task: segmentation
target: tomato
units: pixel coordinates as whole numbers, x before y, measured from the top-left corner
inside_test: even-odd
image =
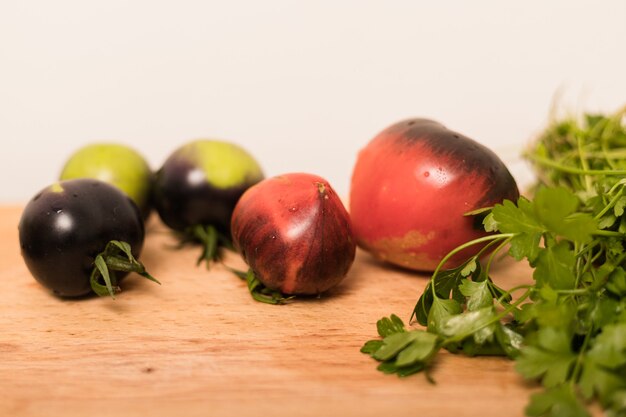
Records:
[[[113,295],[114,285],[129,272],[134,271],[152,279],[138,260],[144,240],[144,224],[138,209],[128,196],[112,185],[94,179],[78,179],[58,182],[44,189],[31,199],[23,211],[19,224],[19,237],[21,252],[27,267],[36,280],[60,297],[77,297],[92,293]],[[96,266],[96,259],[100,256],[107,266],[104,271]],[[100,278],[105,279],[103,285]],[[108,275],[108,281],[103,275]]]
[[[183,238],[198,241],[204,245],[204,252],[198,261],[214,259],[218,256],[217,247],[219,237],[222,244],[228,244],[229,238],[231,216],[236,203],[244,191],[264,178],[261,167],[251,155],[241,147],[229,142],[213,140],[196,140],[183,145],[172,153],[156,173],[154,193],[154,203],[161,219],[167,226],[184,234]]]
[[[150,167],[144,158],[135,150],[125,145],[113,143],[95,143],[84,146],[71,155],[64,165],[59,178],[65,180],[83,178],[90,178],[97,179],[115,186],[128,195],[138,206],[143,216],[147,218],[151,210],[150,198],[153,176]]]
[[[247,190],[236,205],[232,218],[231,226],[233,242],[258,279],[269,289],[280,291],[285,294],[320,294],[339,284],[350,268],[354,260],[356,247],[351,228],[349,216],[340,199],[327,181],[319,176],[303,173],[290,173],[267,179]]]
[[[350,191],[350,211],[355,234],[359,246],[384,261],[407,268],[423,271],[432,271],[447,253],[461,244],[484,235],[484,229],[475,226],[475,219],[464,214],[477,209],[491,206],[505,199],[517,200],[519,193],[515,180],[499,157],[488,148],[461,134],[448,129],[440,123],[426,119],[410,119],[395,124],[382,131],[361,150],[353,170]],[[453,267],[479,249],[475,247],[461,252],[450,259],[445,267]]]

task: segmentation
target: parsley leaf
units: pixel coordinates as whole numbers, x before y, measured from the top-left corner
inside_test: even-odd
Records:
[[[458,304],[462,304],[466,300],[458,288],[465,276],[471,274],[475,276],[480,273],[480,267],[473,258],[467,262],[458,267],[453,269],[440,271],[434,276],[431,279],[417,303],[412,314],[421,325],[426,326],[428,323],[428,317],[434,301],[433,290],[433,284],[436,296],[442,299],[447,299],[451,296]],[[473,263],[475,266],[467,266]]]
[[[401,377],[409,376],[415,373],[420,372],[426,369],[426,364],[418,362],[410,366],[404,367],[399,367],[393,362],[382,362],[376,369],[386,374],[396,374]]]
[[[513,202],[506,200],[501,204],[496,204],[492,211],[494,221],[497,226],[498,230],[504,233],[514,233],[515,235],[510,242],[510,253],[517,261],[527,258],[531,263],[535,260],[538,254],[538,250],[540,241],[545,229],[536,216],[533,203],[525,198],[520,196],[516,206]]]
[[[385,337],[397,333],[405,332],[406,330],[403,321],[399,317],[394,314],[392,314],[389,318],[385,317],[377,321],[377,327],[378,333],[381,337]]]
[[[462,313],[447,317],[438,330],[443,335],[449,338],[462,339],[468,335],[472,336],[477,343],[481,344],[492,339],[496,326],[494,321],[495,311],[492,306],[488,306],[472,311],[467,311]]]
[[[622,196],[617,201],[613,207],[613,212],[615,217],[621,217],[624,213],[624,211],[626,207],[626,196]]]
[[[502,347],[503,351],[508,357],[512,358],[516,358],[519,354],[524,342],[524,337],[519,333],[514,330],[510,327],[501,323],[497,323],[495,334],[498,344]]]
[[[563,384],[540,393],[531,395],[531,400],[525,411],[529,416],[538,417],[542,416],[547,417],[589,417],[589,414],[575,394],[571,386]]]
[[[606,289],[616,296],[621,297],[626,297],[626,272],[623,268],[619,267],[613,270],[610,275],[606,284]]]
[[[407,376],[426,369],[432,357],[440,349],[440,338],[435,334],[420,330],[407,331],[402,322],[396,315],[388,318],[384,318],[378,321],[379,330],[382,340],[370,340],[363,345],[361,352],[368,354],[382,363],[377,367],[382,373],[395,373],[401,376]]]
[[[555,289],[569,289],[574,288],[576,278],[574,274],[574,265],[576,261],[575,253],[568,242],[563,241],[540,251],[533,276],[539,287],[547,285]]]
[[[516,205],[514,202],[505,199],[502,204],[496,204],[492,211],[494,220],[497,225],[500,232],[507,233],[514,233],[541,234],[546,230],[540,222],[535,214],[534,203],[524,197],[520,197]]]
[[[571,339],[570,335],[563,329],[553,328],[547,328],[543,328],[538,331],[537,344],[524,347],[521,351],[521,355],[517,358],[516,365],[516,369],[526,378],[533,379],[541,377],[543,385],[549,388],[563,383],[567,380],[576,359],[576,356],[570,347]]]
[[[577,212],[580,202],[578,198],[575,194],[563,187],[556,187],[554,188],[540,188],[537,192],[534,199],[535,211],[538,217],[547,230],[549,230],[559,236],[582,243],[589,243],[592,239],[592,235],[597,229],[597,223],[590,214]]]
[[[415,335],[411,343],[397,355],[396,362],[396,366],[401,367],[409,366],[421,361],[425,361],[432,354],[436,347],[438,337],[434,334],[422,331],[414,331],[413,334]]]
[[[443,299],[435,297],[431,308],[428,315],[428,331],[438,334],[442,327],[451,316],[459,314],[462,312],[462,308],[458,301],[451,299]]]
[[[587,398],[597,395],[602,403],[607,406],[618,400],[613,397],[626,390],[626,323],[617,323],[604,326],[602,332],[594,339],[593,344],[585,356],[583,370],[579,382],[583,395]]]
[[[473,311],[493,305],[493,295],[491,292],[489,285],[489,281],[485,280],[480,282],[476,282],[469,280],[464,280],[459,287],[460,292],[467,297],[467,310]]]
[[[384,341],[380,340],[369,340],[364,344],[360,350],[360,352],[367,354],[373,357],[374,353],[378,351],[382,346]]]
[[[410,344],[416,339],[417,332],[403,332],[392,334],[384,338],[382,346],[373,355],[373,357],[378,360],[385,361],[395,357],[398,353]]]

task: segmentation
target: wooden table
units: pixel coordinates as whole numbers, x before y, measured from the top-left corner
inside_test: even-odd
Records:
[[[521,416],[533,387],[516,374],[510,361],[502,358],[471,358],[445,353],[438,358],[432,375],[438,384],[430,385],[422,374],[403,379],[377,372],[374,360],[358,351],[364,342],[376,336],[375,321],[394,312],[406,321],[428,278],[385,266],[361,251],[346,280],[333,292],[318,299],[298,301],[280,307],[253,302],[243,282],[219,265],[209,270],[195,265],[198,248],[172,250],[173,237],[153,218],[149,226],[142,259],[149,271],[163,283],[160,287],[137,276],[128,276],[117,299],[95,298],[80,300],[59,300],[32,279],[21,258],[17,230],[21,207],[0,207],[0,382],[0,416],[247,416]],[[531,279],[528,268],[510,263],[498,267],[496,280],[504,286]],[[244,265],[238,255],[229,252],[225,263],[243,269]]]

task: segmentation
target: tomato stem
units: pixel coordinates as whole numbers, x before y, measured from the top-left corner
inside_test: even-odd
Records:
[[[93,291],[99,296],[111,295],[111,298],[115,299],[115,294],[121,290],[117,285],[117,280],[114,272],[109,270],[101,254],[96,256],[94,263],[94,267],[90,276],[90,284]],[[104,281],[104,285],[99,282],[100,275]]]
[[[292,300],[295,296],[286,296],[279,291],[267,288],[256,276],[253,270],[250,268],[246,274],[246,282],[251,295],[255,300],[264,303],[277,305],[280,304],[284,304],[288,301]]]
[[[90,284],[93,291],[100,296],[111,296],[114,300],[116,292],[120,292],[117,282],[115,271],[126,272],[134,272],[160,285],[159,281],[147,272],[145,266],[132,255],[131,248],[128,243],[119,241],[110,241],[106,246],[103,252],[97,255],[94,261],[94,267],[90,276]],[[104,284],[99,281],[101,276]]]
[[[227,269],[246,282],[249,291],[253,299],[263,303],[276,305],[285,304],[295,298],[295,296],[288,296],[279,291],[267,288],[256,276],[254,272],[251,268],[246,272],[242,271],[226,266]]]
[[[201,254],[197,260],[197,265],[199,265],[204,261],[205,263],[208,270],[212,261],[219,261],[221,258],[220,248],[224,247],[229,249],[233,248],[232,243],[228,237],[221,233],[212,225],[195,225],[187,230],[185,234],[192,240],[199,242],[203,247]]]

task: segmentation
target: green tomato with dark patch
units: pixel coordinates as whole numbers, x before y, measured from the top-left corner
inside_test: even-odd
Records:
[[[153,179],[153,175],[149,165],[143,157],[135,150],[125,145],[113,143],[95,143],[83,147],[76,151],[67,161],[60,174],[60,180],[87,178],[97,179],[116,187],[128,195],[137,206],[145,219],[149,215],[151,208],[150,198]]]
[[[230,221],[235,206],[240,197],[248,188],[262,180],[264,176],[262,169],[253,156],[240,146],[227,141],[200,139],[185,144],[174,151],[155,174],[153,201],[159,216],[166,225],[182,234],[187,238],[204,244],[205,250],[198,261],[216,259],[218,255],[217,248],[220,237],[223,244],[228,244],[230,240]]]

